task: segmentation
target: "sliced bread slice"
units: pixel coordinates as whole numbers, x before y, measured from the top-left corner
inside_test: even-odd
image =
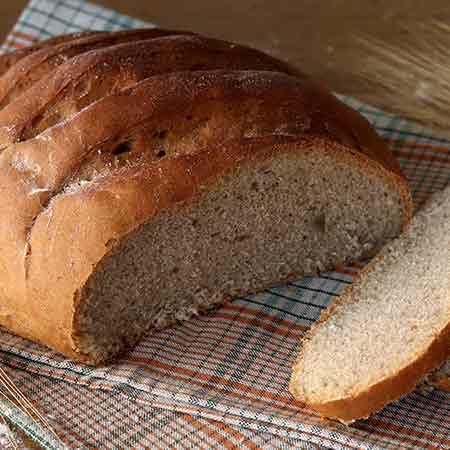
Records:
[[[300,355],[294,366],[290,387],[293,395],[324,416],[346,422],[366,417],[413,390],[428,372],[442,364],[450,355],[450,186],[442,192],[435,194],[424,209],[417,214],[403,235],[383,248],[379,255],[371,262],[352,286],[325,313],[304,339]]]

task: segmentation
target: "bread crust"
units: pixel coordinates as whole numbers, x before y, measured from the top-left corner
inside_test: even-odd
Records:
[[[87,32],[80,32],[63,35],[58,36],[37,42],[23,48],[7,53],[0,55],[0,76],[2,75],[21,59],[39,50],[57,45],[74,40],[76,40],[102,34],[107,35],[109,32],[92,31]]]
[[[151,76],[172,72],[182,71],[227,69],[228,70],[262,70],[280,72],[297,76],[298,71],[289,65],[254,49],[223,41],[198,36],[182,35],[173,35],[134,42],[121,44],[98,50],[93,50],[70,59],[52,74],[40,80],[0,111],[0,147],[30,138],[49,127],[68,119],[90,104],[103,97],[117,92]]]
[[[162,28],[146,28],[144,29],[135,29],[106,33],[100,33],[78,39],[72,39],[67,42],[49,46],[33,52],[16,62],[0,79],[0,107],[4,107],[14,99],[24,92],[38,80],[52,73],[57,67],[73,57],[91,50],[98,49],[126,42],[131,42],[171,35],[176,34],[193,34],[189,32],[161,29]]]

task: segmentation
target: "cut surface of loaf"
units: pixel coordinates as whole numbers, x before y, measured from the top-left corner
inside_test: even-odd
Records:
[[[331,307],[311,330],[303,341],[299,358],[294,367],[290,388],[293,394],[326,417],[334,418],[347,422],[366,417],[379,410],[386,404],[412,391],[428,372],[442,364],[450,355],[450,185],[445,191],[435,194],[424,209],[418,212],[404,234],[386,246],[382,250],[341,297]]]
[[[333,95],[290,67],[256,51],[218,41],[186,36],[161,37],[179,32],[143,30],[99,38],[95,36],[40,50],[22,59],[0,79],[16,121],[8,124],[18,132],[11,139],[25,141],[7,146],[0,155],[0,287],[3,314],[0,323],[20,335],[47,345],[74,359],[96,364],[112,359],[139,339],[147,330],[162,327],[239,295],[259,290],[265,286],[356,259],[397,235],[410,219],[412,206],[409,189],[396,160],[365,118],[338,101]],[[44,79],[54,86],[48,89],[38,81]],[[143,40],[151,39],[154,54]],[[54,75],[48,74],[68,59]],[[136,47],[121,45],[134,40]],[[13,99],[25,92],[20,102]]]
[[[90,51],[73,58],[58,68],[56,72],[40,80],[0,111],[0,146],[29,139],[44,131],[48,128],[72,117],[90,104],[106,96],[117,92],[147,78],[158,74],[181,71],[199,71],[223,69],[232,70],[262,70],[295,74],[295,69],[284,63],[256,50],[223,41],[190,35],[175,35],[116,45],[103,49]]]
[[[33,288],[33,295],[51,304],[64,297],[68,303],[60,303],[61,335],[55,336],[53,325],[45,339],[74,357],[97,363],[110,359],[137,341],[146,330],[166,326],[218,304],[233,296],[246,294],[284,279],[290,279],[331,267],[337,263],[357,257],[399,231],[402,225],[403,201],[395,186],[396,179],[367,165],[366,156],[342,154],[344,149],[320,139],[306,139],[270,136],[229,142],[221,148],[163,159],[157,164],[122,170],[107,179],[95,179],[87,183],[76,183],[54,199],[36,221],[31,236],[32,256],[29,263],[29,283]],[[69,317],[67,309],[73,310],[72,297],[75,291],[75,312]],[[42,272],[42,261],[47,261],[46,276]],[[383,213],[387,206],[395,220]],[[370,212],[366,208],[367,202],[373,206]],[[70,264],[70,279],[66,274]]]

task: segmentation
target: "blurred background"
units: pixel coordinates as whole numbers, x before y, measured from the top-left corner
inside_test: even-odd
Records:
[[[190,29],[215,37],[238,41],[262,49],[296,64],[305,71],[318,77],[334,90],[364,98],[366,89],[361,88],[358,81],[348,76],[349,64],[361,64],[361,58],[356,54],[359,50],[357,39],[362,36],[375,36],[387,42],[396,43],[413,38],[417,39],[421,32],[421,25],[434,20],[450,23],[450,2],[446,0],[291,0],[190,0],[186,1],[170,0],[94,0],[95,3],[168,27]],[[0,37],[4,38],[28,0],[0,0]],[[356,66],[353,71],[361,69]]]

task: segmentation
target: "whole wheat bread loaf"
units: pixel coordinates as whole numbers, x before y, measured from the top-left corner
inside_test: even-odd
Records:
[[[146,55],[159,63],[142,73],[126,59],[115,62],[119,47],[99,51],[95,40],[92,53],[86,43],[66,53],[69,63],[46,80],[60,80],[62,91],[42,89],[44,101],[36,99],[39,82],[53,66],[45,63],[38,76],[25,79],[24,109],[10,97],[16,111],[11,120],[21,129],[13,139],[23,141],[7,146],[0,155],[0,291],[2,299],[0,323],[24,337],[39,341],[75,359],[95,364],[109,360],[133,344],[148,330],[163,327],[239,295],[244,295],[280,281],[316,272],[367,254],[398,234],[410,219],[412,209],[409,188],[394,157],[366,120],[299,72],[256,51],[201,38],[176,37],[152,39],[154,43],[135,42],[145,52],[149,44],[165,56]],[[29,55],[7,71],[6,86],[16,67],[41,67],[39,52],[46,51],[51,58],[62,53],[58,46]],[[80,75],[89,98],[84,104],[76,80]],[[109,60],[114,74],[103,73],[98,62]],[[122,70],[126,75],[117,88],[111,82]],[[95,84],[95,76],[105,77],[104,91]],[[198,66],[179,59],[189,54]],[[73,66],[93,68],[91,77],[88,73]],[[54,106],[59,115],[50,120]],[[213,70],[229,64],[228,70]],[[218,61],[208,60],[213,53]]]
[[[424,209],[417,213],[405,233],[384,248],[348,289],[323,315],[303,340],[300,355],[294,367],[290,387],[293,394],[324,416],[347,422],[366,417],[379,410],[388,403],[412,391],[429,371],[443,364],[450,356],[450,185],[445,191],[435,194]]]

